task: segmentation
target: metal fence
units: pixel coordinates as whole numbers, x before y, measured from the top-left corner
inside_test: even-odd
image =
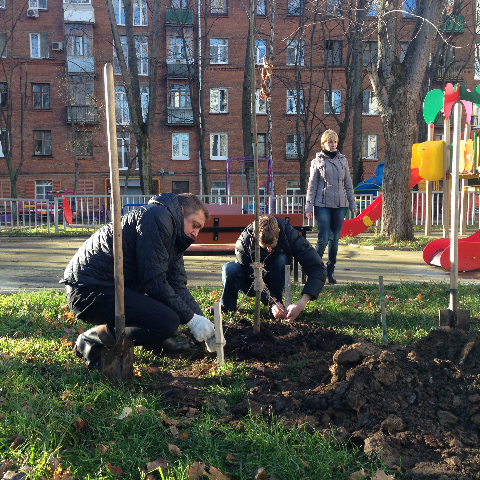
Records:
[[[68,226],[64,216],[62,198],[46,199],[16,199],[6,198],[0,199],[0,233],[19,231],[38,233],[59,233],[69,231],[77,231],[81,233],[89,233],[111,221],[110,210],[111,198],[107,195],[66,195],[73,214],[73,222]],[[304,212],[305,195],[260,196],[260,213],[276,213],[291,214]],[[213,195],[201,197],[207,204],[218,204],[239,205],[238,211],[244,213],[255,213],[255,197],[250,195]],[[480,192],[466,192],[467,225],[477,225],[480,229],[479,214]],[[426,209],[426,192],[412,192],[412,214],[415,225],[424,225]],[[432,225],[443,225],[443,192],[434,192],[432,202]],[[122,196],[122,214],[147,203],[151,196],[127,196]],[[372,195],[360,195],[355,198],[360,213],[373,202],[376,197]],[[305,218],[304,223],[308,225],[313,225],[313,221]]]

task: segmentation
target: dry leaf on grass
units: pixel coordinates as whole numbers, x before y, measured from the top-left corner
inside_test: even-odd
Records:
[[[100,454],[104,455],[109,450],[109,446],[101,443],[97,445],[97,448]]]
[[[210,466],[209,469],[209,474],[207,474],[210,480],[230,480],[230,478],[225,475],[218,469],[216,467]]]
[[[256,479],[254,480],[269,480],[269,477],[264,468],[263,467],[259,469],[258,469],[254,478]]]
[[[155,470],[160,469],[164,475],[165,474],[166,474],[170,465],[168,460],[163,458],[159,458],[151,462],[148,462],[146,466],[148,472],[151,472]]]
[[[120,476],[123,475],[123,471],[121,467],[117,466],[113,466],[110,462],[107,462],[105,466],[106,466],[111,473],[116,476]]]
[[[187,467],[187,471],[188,479],[191,480],[199,480],[203,473],[204,472],[205,464],[200,464],[199,462],[195,461],[192,465]]]
[[[360,480],[365,478],[366,476],[365,470],[362,468],[361,470],[354,472],[348,477],[348,480]]]
[[[394,480],[394,476],[390,475],[388,475],[382,470],[377,470],[377,471],[373,477],[372,476],[372,480]]]
[[[177,446],[172,444],[168,444],[169,451],[174,455],[178,455],[177,456],[181,455],[181,451]]]
[[[184,432],[178,435],[178,438],[184,440],[188,439],[188,433]]]
[[[73,480],[74,478],[72,474],[70,474],[70,468],[68,468],[64,471],[61,465],[58,465],[54,472],[52,477],[51,480]]]
[[[226,458],[224,459],[228,462],[235,462],[239,460],[239,457],[237,457],[231,454],[227,454]]]
[[[137,405],[136,408],[136,413],[142,413],[146,412],[147,408],[141,405]]]
[[[88,428],[88,421],[83,419],[79,416],[78,416],[77,420],[73,423],[73,427],[74,427],[76,431],[86,431]]]
[[[121,420],[125,418],[131,414],[133,410],[129,407],[124,407],[124,408],[121,414],[117,417],[116,418]]]
[[[11,437],[7,440],[11,442],[10,447],[11,449],[15,449],[19,446],[25,442],[25,438],[24,438],[22,433],[18,433],[18,434]]]
[[[169,430],[172,435],[176,437],[180,436],[179,435],[178,429],[173,425],[169,427]]]
[[[148,366],[146,369],[148,374],[154,374],[161,373],[161,369],[158,367]]]

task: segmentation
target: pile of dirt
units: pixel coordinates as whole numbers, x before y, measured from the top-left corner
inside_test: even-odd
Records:
[[[238,404],[225,411],[225,420],[234,422],[250,412],[280,419],[295,428],[304,425],[321,433],[345,441],[350,439],[370,457],[380,456],[387,466],[400,469],[406,478],[436,479],[473,478],[480,470],[480,447],[478,443],[480,424],[480,335],[447,328],[436,329],[423,339],[408,347],[398,345],[376,346],[364,341],[356,342],[350,337],[331,330],[298,323],[288,324],[275,321],[262,323],[260,334],[254,334],[251,321],[243,320],[225,328],[225,356],[246,363],[248,372],[248,396]],[[199,360],[182,372],[162,377],[156,388],[167,393],[165,398],[173,404],[198,405],[199,372],[206,360]]]

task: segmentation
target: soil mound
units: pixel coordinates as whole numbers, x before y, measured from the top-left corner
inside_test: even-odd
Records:
[[[379,346],[363,341],[355,342],[351,337],[338,334],[332,330],[297,323],[289,324],[273,321],[261,323],[261,333],[254,335],[251,321],[243,320],[235,324],[224,326],[226,356],[246,363],[250,373],[247,378],[249,391],[246,398],[226,412],[226,420],[235,421],[250,412],[280,419],[292,427],[306,426],[328,436],[334,435],[341,441],[351,440],[363,449],[369,457],[380,456],[387,466],[401,470],[405,478],[428,479],[476,478],[480,469],[480,447],[478,443],[480,423],[480,334],[439,327],[423,339],[407,347],[394,344]],[[170,379],[161,377],[166,384],[159,385],[163,392],[168,387],[171,402],[197,402],[195,384],[200,381],[194,378],[191,365],[189,372],[177,373]]]

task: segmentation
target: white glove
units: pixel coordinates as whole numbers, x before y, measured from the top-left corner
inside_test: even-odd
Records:
[[[215,335],[214,334],[214,325],[206,318],[195,313],[193,317],[187,324],[190,329],[192,333],[197,341],[204,341]]]
[[[216,351],[216,343],[215,336],[213,336],[205,340],[207,351],[211,353]]]

